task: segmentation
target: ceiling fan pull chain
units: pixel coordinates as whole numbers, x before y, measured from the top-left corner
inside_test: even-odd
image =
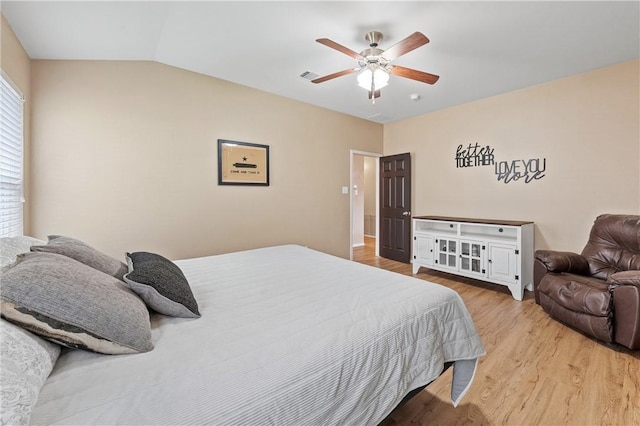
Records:
[[[375,98],[376,100],[375,91],[375,81],[373,72],[372,71],[371,82],[371,86],[370,93],[369,91],[372,101],[372,105],[375,105]]]

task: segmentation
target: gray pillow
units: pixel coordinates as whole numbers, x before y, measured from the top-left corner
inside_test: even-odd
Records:
[[[48,244],[44,245],[32,246],[31,251],[55,253],[69,257],[100,271],[122,280],[124,274],[127,273],[127,266],[122,262],[95,249],[82,241],[69,237],[54,235],[48,237]]]
[[[126,253],[130,272],[123,277],[131,289],[141,297],[149,307],[161,314],[177,317],[195,318],[200,317],[198,306],[186,278],[178,266],[169,260],[157,254],[145,252]]]
[[[34,333],[69,347],[86,349],[101,353],[118,354],[145,352],[153,349],[150,326],[149,313],[144,303],[126,287],[123,282],[68,257],[52,253],[31,252],[19,255],[15,265],[3,274],[0,290],[1,313],[4,318]]]

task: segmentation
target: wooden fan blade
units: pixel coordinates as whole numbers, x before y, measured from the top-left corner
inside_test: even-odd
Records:
[[[369,91],[368,94],[368,99],[372,99],[379,98],[381,93],[380,94],[380,90],[375,90],[377,91]]]
[[[429,39],[423,34],[419,32],[414,32],[414,33],[397,43],[393,46],[383,52],[382,56],[389,61],[391,61],[419,47],[428,43]]]
[[[325,76],[319,77],[313,80],[310,81],[313,83],[320,83],[339,77],[353,73],[357,71],[359,69],[355,68],[357,69],[349,69],[341,71],[331,74]]]
[[[439,76],[409,68],[398,66],[393,66],[390,71],[390,74],[411,79],[430,84],[433,84],[439,80]]]
[[[349,56],[357,60],[363,57],[358,53],[329,39],[325,38],[315,40],[319,43],[336,50]]]

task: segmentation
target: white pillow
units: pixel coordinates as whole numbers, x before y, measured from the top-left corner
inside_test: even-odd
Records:
[[[0,238],[0,272],[3,272],[15,263],[17,255],[22,253],[29,252],[31,246],[46,244],[45,241],[31,237],[25,236],[18,237],[4,237]]]
[[[60,346],[39,337],[4,320],[0,319],[0,425],[29,425],[32,409],[36,402],[42,386],[49,375],[60,353]]]

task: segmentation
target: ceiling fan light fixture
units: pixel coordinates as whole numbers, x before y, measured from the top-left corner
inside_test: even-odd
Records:
[[[358,84],[361,87],[369,91],[371,90],[372,86],[372,78],[373,80],[373,86],[374,90],[378,90],[384,87],[388,84],[389,78],[389,73],[379,67],[374,70],[367,68],[360,73],[357,78]]]

